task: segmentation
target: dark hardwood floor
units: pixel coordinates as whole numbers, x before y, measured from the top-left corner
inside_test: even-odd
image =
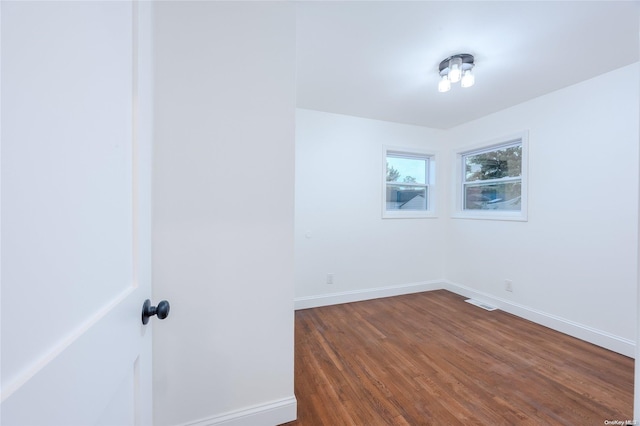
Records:
[[[634,360],[497,310],[490,312],[466,303],[463,297],[442,290],[390,298],[297,311],[295,322],[295,391],[298,402],[298,420],[286,425],[471,425],[604,425],[606,420],[632,420]]]

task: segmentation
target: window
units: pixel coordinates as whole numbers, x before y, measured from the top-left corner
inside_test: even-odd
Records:
[[[411,218],[434,217],[433,201],[435,164],[435,154],[425,152],[385,147],[384,152],[383,185],[383,218]]]
[[[526,165],[527,142],[526,133],[516,137],[503,139],[502,142],[490,144],[477,148],[458,152],[456,157],[457,161],[458,181],[458,204],[455,216],[461,217],[511,220],[526,220],[526,194]]]

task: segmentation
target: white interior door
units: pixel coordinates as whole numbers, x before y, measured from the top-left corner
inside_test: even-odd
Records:
[[[1,1],[1,280],[1,425],[122,425],[151,423],[151,325],[141,325],[141,305],[150,295],[150,208],[151,40],[149,2],[111,1],[47,2]]]

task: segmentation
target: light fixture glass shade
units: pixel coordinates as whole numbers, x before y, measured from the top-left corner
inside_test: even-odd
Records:
[[[447,75],[443,75],[438,85],[438,91],[441,92],[447,92],[451,89],[451,85]]]
[[[438,85],[439,92],[448,92],[451,88],[452,84],[459,82],[464,89],[473,86],[475,83],[475,78],[472,71],[475,66],[475,59],[473,55],[465,53],[460,53],[448,57],[442,60],[438,66],[438,73],[441,78]]]
[[[460,81],[462,73],[462,59],[459,57],[455,57],[450,60],[449,71],[449,80],[453,83]]]
[[[461,81],[461,87],[466,88],[473,86],[475,82],[475,78],[473,74],[471,69],[469,69],[464,71]]]

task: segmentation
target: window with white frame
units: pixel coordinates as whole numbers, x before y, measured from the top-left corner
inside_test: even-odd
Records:
[[[434,217],[433,200],[433,188],[435,168],[435,157],[433,153],[385,147],[384,152],[383,187],[383,218],[411,218]]]
[[[480,147],[458,152],[456,157],[458,164],[458,204],[455,216],[461,217],[514,220],[526,220],[527,192],[526,171],[527,163],[526,159],[527,145],[526,133],[515,137],[506,139],[501,142],[493,143]]]

